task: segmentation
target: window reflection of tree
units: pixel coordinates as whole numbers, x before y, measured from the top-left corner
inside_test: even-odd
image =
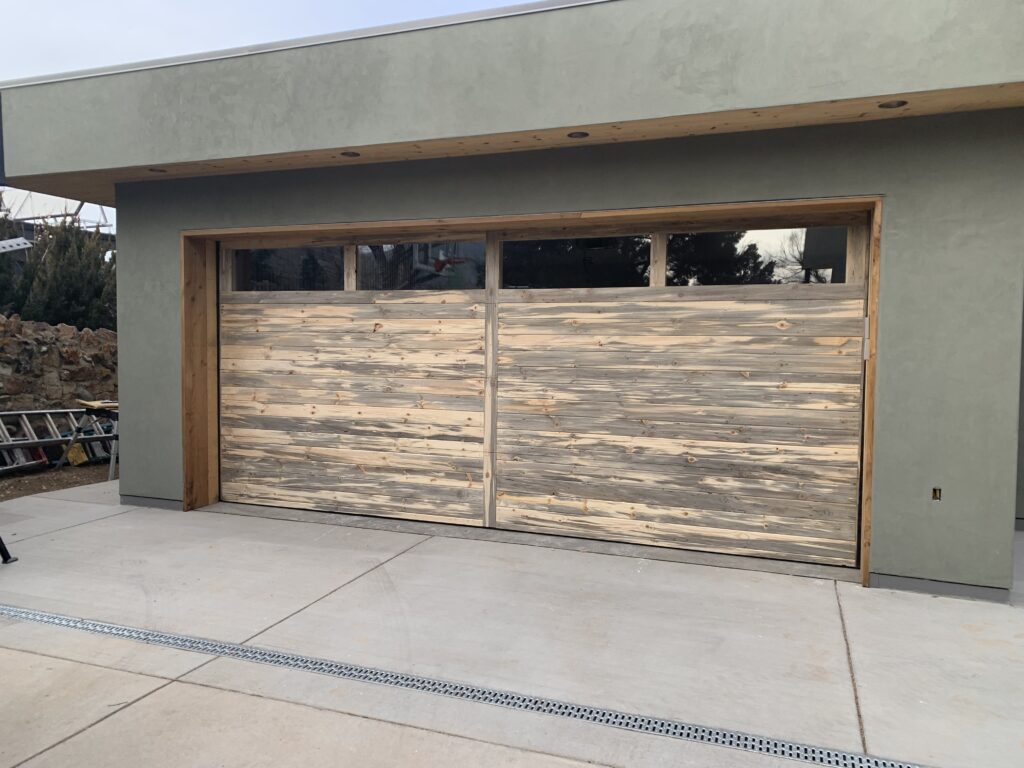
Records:
[[[520,241],[506,241],[503,245],[503,286],[511,288],[548,288],[644,286],[648,284],[650,238],[645,236],[626,237]]]
[[[343,257],[341,248],[332,247],[310,248],[261,249],[237,251],[235,256],[236,284],[238,290],[266,291],[321,290],[341,290],[343,286]]]
[[[746,231],[730,231],[675,234],[669,238],[667,253],[667,281],[669,285],[709,285],[766,284],[775,282],[775,260],[765,260],[756,243],[749,243],[740,248],[740,243],[746,235]]]
[[[484,245],[482,241],[445,241],[359,246],[359,281],[361,289],[376,290],[464,290],[484,287]]]

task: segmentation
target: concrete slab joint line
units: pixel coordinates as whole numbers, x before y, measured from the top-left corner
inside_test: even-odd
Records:
[[[613,727],[634,732],[663,736],[803,762],[808,764],[838,768],[924,768],[916,764],[802,744],[724,729],[688,723],[641,714],[624,712],[463,683],[413,675],[239,644],[95,621],[0,604],[0,616],[127,639],[160,646],[317,673],[344,679],[424,692],[461,700],[488,704]]]
[[[861,747],[865,753],[868,751],[865,728],[851,647],[841,597],[837,583],[833,581],[833,587],[835,594],[846,655],[858,725]]]

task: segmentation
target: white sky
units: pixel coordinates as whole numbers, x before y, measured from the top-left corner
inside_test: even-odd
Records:
[[[7,23],[0,49],[0,81],[221,49],[323,34],[517,4],[523,0],[289,0],[285,2],[262,0],[48,0],[41,2],[14,0],[3,14]]]
[[[777,253],[786,239],[788,238],[791,232],[801,230],[785,229],[773,229],[769,230],[748,230],[739,244],[739,249],[751,242],[757,243],[759,253],[765,256],[771,256]]]

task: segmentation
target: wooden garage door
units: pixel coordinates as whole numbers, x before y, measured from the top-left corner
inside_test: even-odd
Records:
[[[231,501],[478,525],[482,523],[484,316],[483,291],[291,292],[230,292],[221,294],[221,498]]]
[[[499,292],[499,326],[496,520],[499,527],[849,566],[856,561],[862,404],[863,285],[796,285],[504,291]]]

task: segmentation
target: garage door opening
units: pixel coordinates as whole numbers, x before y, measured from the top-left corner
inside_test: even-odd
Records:
[[[216,421],[217,474],[206,494],[227,501],[446,522],[851,567],[865,564],[869,529],[870,389],[874,382],[870,318],[875,300],[869,273],[877,260],[877,200],[804,202],[782,212],[714,205],[706,222],[693,209],[593,213],[594,220],[504,219],[338,226],[334,231],[228,232],[190,236],[185,245],[216,240],[218,250],[192,248],[217,260]]]

